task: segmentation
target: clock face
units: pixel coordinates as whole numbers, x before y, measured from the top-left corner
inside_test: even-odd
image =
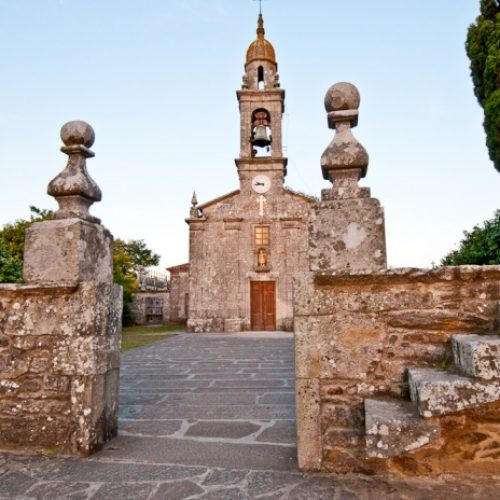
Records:
[[[267,192],[270,189],[271,185],[271,179],[266,175],[262,175],[262,174],[254,177],[252,181],[252,188],[256,193],[263,194]]]

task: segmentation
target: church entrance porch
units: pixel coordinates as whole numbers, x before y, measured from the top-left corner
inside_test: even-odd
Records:
[[[273,281],[250,281],[250,288],[251,323],[251,331],[276,331],[276,283]]]

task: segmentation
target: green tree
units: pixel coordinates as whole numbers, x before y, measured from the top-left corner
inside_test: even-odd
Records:
[[[123,301],[124,305],[123,316],[124,324],[132,323],[132,316],[130,310],[130,303],[139,284],[138,277],[146,268],[158,265],[161,257],[149,249],[143,240],[130,240],[126,242],[120,239],[115,239],[113,245],[113,278],[115,283],[122,285],[123,289]],[[25,234],[27,229],[32,223],[52,218],[54,212],[30,206],[30,219],[20,219],[4,225],[0,232],[0,283],[22,281],[22,269],[23,263]]]
[[[159,265],[160,257],[158,254],[153,253],[151,249],[147,248],[146,243],[142,240],[130,240],[126,242],[122,242],[121,240],[115,240],[123,245],[125,253],[129,256],[131,263],[131,271],[137,275],[144,271],[147,268]]]
[[[125,244],[122,240],[118,239],[113,242],[113,274],[114,282],[122,286],[123,288],[123,308],[122,321],[125,326],[130,325],[133,321],[130,305],[132,301],[134,292],[138,289],[138,281],[132,269],[132,261],[126,250]]]
[[[22,262],[17,259],[10,254],[2,243],[0,243],[0,283],[14,283],[22,281]]]
[[[133,319],[130,308],[130,304],[137,289],[139,284],[138,279],[139,274],[149,267],[159,265],[160,256],[154,253],[148,248],[143,240],[130,240],[126,242],[120,239],[115,239],[113,247],[113,268],[114,282],[123,286],[123,324],[128,325],[132,323]]]
[[[441,262],[444,265],[491,265],[500,264],[500,210],[497,210],[493,218],[485,221],[482,225],[477,225],[469,232],[464,230],[464,237],[459,246],[458,250],[452,251],[443,258]]]
[[[486,134],[486,142],[490,158],[493,162],[496,169],[500,172],[500,0],[480,0],[480,14],[476,19],[475,24],[469,26],[466,43],[466,51],[470,61],[471,76],[473,81],[475,94],[484,111],[484,120],[483,124]]]
[[[17,282],[22,281],[22,267],[23,263],[25,234],[27,229],[32,223],[45,220],[52,218],[53,214],[52,210],[41,209],[30,205],[30,219],[19,219],[14,222],[4,225],[0,232],[0,283]]]

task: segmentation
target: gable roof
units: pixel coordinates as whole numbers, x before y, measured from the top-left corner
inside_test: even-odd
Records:
[[[238,195],[240,192],[239,188],[238,190],[233,191],[211,200],[199,205],[197,205],[197,208],[202,209],[206,208],[212,205],[216,204],[234,196]]]

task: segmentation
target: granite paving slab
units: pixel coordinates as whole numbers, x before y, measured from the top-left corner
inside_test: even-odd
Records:
[[[120,436],[114,440],[113,445],[95,455],[100,459],[116,460],[131,460],[139,462],[192,465],[214,467],[232,467],[236,464],[243,469],[258,470],[297,470],[296,451],[294,447],[284,446],[280,443],[260,443],[254,444],[247,441],[238,443],[228,442],[225,438],[216,436],[210,440],[206,438],[189,438],[179,439],[150,437],[146,436]]]
[[[499,497],[500,476],[485,477],[465,475],[440,477],[433,480],[382,476],[306,474],[298,472],[296,463],[293,352],[293,337],[290,333],[267,333],[229,334],[182,334],[123,354],[121,371],[120,434],[100,452],[87,459],[24,456],[0,454],[0,499],[27,500],[47,499],[140,500],[224,499],[307,500],[437,499],[464,498],[475,500]]]
[[[181,404],[177,405],[166,402],[162,402],[157,404],[155,408],[144,405],[139,413],[135,414],[135,418],[144,418],[149,419],[160,418],[171,418],[176,419],[182,414],[183,417],[189,419],[237,419],[241,418],[254,419],[286,419],[295,418],[295,407],[291,405],[282,405],[278,406],[270,405],[237,405],[233,404],[227,405],[214,404],[210,405],[187,405]]]

